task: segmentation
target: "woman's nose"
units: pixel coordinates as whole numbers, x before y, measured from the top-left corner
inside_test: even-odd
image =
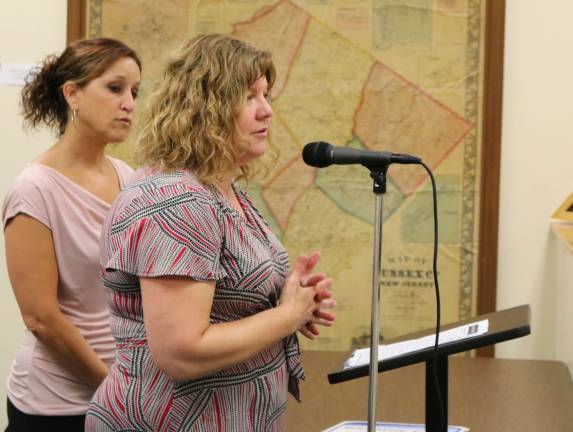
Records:
[[[259,112],[259,116],[262,118],[268,118],[272,116],[273,114],[273,110],[271,105],[268,100],[264,98],[261,106]]]
[[[131,92],[127,92],[126,96],[123,98],[122,102],[122,106],[121,108],[126,111],[129,112],[133,111],[135,106],[135,98]]]

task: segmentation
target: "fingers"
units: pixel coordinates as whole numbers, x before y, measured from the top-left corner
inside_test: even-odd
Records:
[[[335,319],[335,315],[329,312],[323,311],[317,311],[310,322],[316,325],[319,325],[329,327],[333,325]]]
[[[310,340],[314,340],[316,336],[310,331],[309,330],[305,328],[301,328],[300,330],[299,328],[299,332],[308,339]]]
[[[300,282],[302,286],[309,286],[315,284],[309,284],[308,280],[314,268],[318,262],[320,258],[320,252],[314,250],[307,259],[306,266],[304,270],[301,274]]]
[[[322,289],[315,294],[315,300],[317,303],[317,307],[313,313],[312,323],[316,325],[316,324],[329,327],[332,326],[335,320],[335,314],[327,310],[334,309],[337,304],[335,300],[331,298],[332,292],[328,289]],[[330,288],[331,280],[328,284],[328,288]]]
[[[320,282],[326,278],[326,274],[322,273],[318,273],[313,275],[312,275],[307,278],[303,281],[301,281],[301,286],[307,287],[311,286],[316,285]]]
[[[322,290],[317,290],[317,291],[315,295],[315,301],[319,302],[330,299],[332,296],[332,292],[333,291],[324,289]],[[334,299],[333,302],[335,303]]]
[[[302,278],[305,274],[309,260],[309,257],[308,257],[304,255],[299,255],[296,259],[292,269],[291,275],[292,277],[296,277],[300,280],[301,276]]]
[[[313,314],[312,322],[316,325],[331,326],[335,320],[335,315],[327,310],[334,309],[337,305],[336,301],[332,298],[332,293],[331,288],[333,281],[331,278],[324,278],[314,287],[315,291],[314,299],[316,303],[316,308]]]
[[[319,331],[318,328],[315,323],[311,322],[310,322],[306,324],[306,329],[314,335],[317,336],[319,335]]]
[[[300,327],[298,330],[302,335],[311,340],[312,340],[316,339],[314,338],[319,335],[319,331],[315,324],[311,322],[308,322]]]
[[[294,263],[290,274],[286,280],[277,304],[295,304],[299,296],[298,292],[300,288],[300,283],[301,275],[305,270],[309,257],[302,255],[297,257]]]
[[[318,305],[318,308],[322,310],[327,309],[332,309],[336,308],[337,304],[336,300],[330,299],[324,299],[326,300],[321,300]]]
[[[333,279],[331,278],[324,278],[318,282],[315,286],[316,288],[317,294],[324,292],[330,292],[330,289],[333,283]]]
[[[334,313],[327,311],[336,307],[336,302],[332,297],[331,285],[334,281],[323,273],[311,274],[320,259],[320,252],[314,252],[308,256],[302,255],[297,257],[293,265],[291,274],[287,282],[288,288],[283,291],[281,298],[297,298],[297,302],[307,303],[306,320],[300,324],[298,330],[305,337],[312,340],[319,335],[318,325],[328,327],[332,326],[335,320]],[[306,288],[299,291],[301,287]],[[288,289],[289,294],[285,293]]]
[[[323,325],[331,326],[332,325],[336,318],[335,314],[322,309],[318,309],[320,310],[315,311],[313,315],[314,315],[315,319],[321,321],[315,321],[320,324]],[[321,324],[324,322],[326,324]]]
[[[301,255],[296,258],[290,274],[286,281],[285,288],[290,291],[292,290],[296,290],[299,285],[300,287],[300,281],[303,276],[302,276],[306,270],[307,264],[309,259],[310,258],[304,255]]]
[[[318,302],[320,307],[322,307],[320,304],[324,302],[324,307],[332,308],[336,306],[336,302],[334,300],[330,300],[332,296],[331,285],[332,287],[333,281],[331,278],[324,278],[318,283],[314,286],[315,294],[315,301]]]
[[[314,268],[320,259],[320,252],[318,251],[313,251],[309,257],[308,256],[307,269],[308,273],[310,273]]]
[[[333,315],[331,319],[325,319],[316,317],[312,320],[301,326],[298,329],[301,334],[310,340],[314,340],[320,334],[319,330],[317,326],[320,325],[328,327],[332,326],[334,319]]]
[[[320,334],[320,333],[316,324],[315,324],[311,322],[307,323],[305,327],[306,331],[312,335],[312,339],[313,339]]]

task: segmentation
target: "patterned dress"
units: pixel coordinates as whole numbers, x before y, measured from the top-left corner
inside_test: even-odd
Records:
[[[280,431],[285,429],[284,416],[288,388],[298,400],[298,380],[303,378],[297,339],[294,334],[242,363],[208,376],[183,382],[172,381],[155,365],[148,346],[144,324],[139,277],[184,276],[200,281],[215,281],[216,285],[210,319],[212,323],[234,321],[276,306],[288,269],[288,258],[286,252],[245,193],[236,189],[245,217],[235,210],[216,188],[202,185],[186,170],[167,174],[140,169],[127,189],[121,192],[106,220],[102,234],[101,262],[103,282],[106,287],[111,314],[111,326],[117,347],[116,361],[109,374],[92,399],[86,421],[86,431]]]

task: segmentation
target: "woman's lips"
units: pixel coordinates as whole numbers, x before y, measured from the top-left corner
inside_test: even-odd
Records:
[[[267,134],[268,128],[265,128],[258,130],[252,133],[252,135],[263,136],[267,136]]]

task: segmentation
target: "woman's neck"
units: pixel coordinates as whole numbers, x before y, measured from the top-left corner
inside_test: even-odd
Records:
[[[219,191],[229,198],[235,195],[233,187],[233,182],[235,178],[236,174],[233,172],[222,174],[219,178],[215,183],[215,185]]]
[[[231,174],[223,176],[215,184],[215,185],[220,193],[225,197],[232,207],[245,217],[244,211],[235,192],[233,185],[233,181],[235,177],[235,173],[231,173]]]
[[[47,163],[51,161],[60,165],[72,165],[89,169],[102,169],[106,166],[105,155],[105,143],[83,136],[73,129],[68,127],[60,139],[50,150],[40,157],[40,159],[47,159]]]

